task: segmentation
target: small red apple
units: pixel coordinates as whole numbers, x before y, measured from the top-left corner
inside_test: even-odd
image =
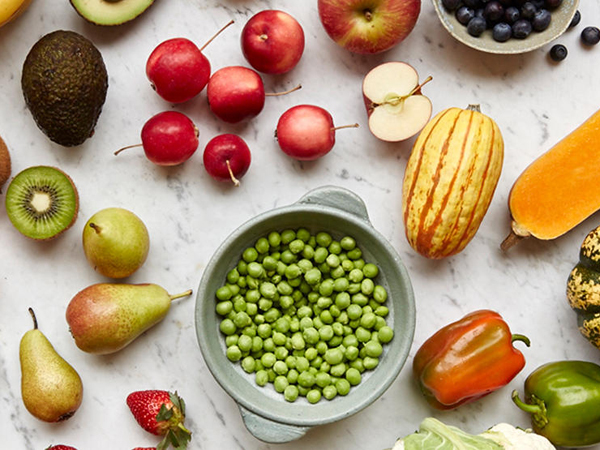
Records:
[[[292,107],[282,114],[278,122],[276,130],[276,137],[281,150],[292,158],[299,160],[315,160],[327,154],[334,147],[336,130],[349,127],[358,127],[358,124],[335,127],[330,112],[318,106],[304,104]]]
[[[239,180],[247,171],[251,162],[251,153],[248,146],[243,139],[236,135],[232,134],[223,134],[215,137],[209,141],[204,150],[203,159],[205,169],[215,180],[226,182],[233,182],[237,187],[239,184]]]
[[[153,50],[146,63],[146,74],[156,92],[165,100],[172,103],[182,103],[189,100],[199,94],[208,83],[211,71],[211,66],[209,61],[202,52],[207,45],[219,34],[234,21],[230,21],[227,25],[217,32],[202,48],[198,48],[195,43],[185,38],[175,38],[164,41]]]
[[[174,111],[166,111],[157,114],[149,119],[144,125],[141,132],[141,136],[142,144],[138,144],[122,148],[115,152],[115,156],[124,150],[142,145],[147,158],[152,162],[158,165],[165,166],[171,166],[180,164],[188,160],[195,152],[199,144],[198,137],[198,130],[192,121],[184,114]]]
[[[363,54],[372,54],[382,52],[390,49],[408,36],[415,26],[421,9],[421,0],[318,0],[319,17],[326,32],[334,41],[351,52]]]
[[[274,96],[283,95],[295,91],[302,86],[297,86],[287,91],[275,93],[265,93],[264,85],[261,77],[255,70],[241,66],[230,66],[219,69],[211,76],[207,88],[207,96],[210,109],[219,119],[229,123],[236,123],[253,118],[261,112],[264,106],[266,96]]]
[[[298,21],[289,14],[278,10],[265,10],[256,14],[247,22],[242,31],[241,38],[242,51],[249,64],[258,71],[269,74],[282,74],[288,72],[295,67],[300,60],[305,46],[305,38],[303,30]]]

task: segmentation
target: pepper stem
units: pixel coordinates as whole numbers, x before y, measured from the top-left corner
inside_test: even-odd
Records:
[[[514,403],[522,410],[532,415],[532,421],[534,425],[541,429],[545,427],[548,423],[547,413],[546,406],[543,400],[539,399],[532,395],[531,397],[533,404],[523,402],[519,397],[517,390],[513,390],[511,397]]]
[[[530,340],[527,336],[519,334],[513,334],[511,338],[511,342],[514,343],[515,341],[519,341],[524,342],[527,347],[530,347]]]

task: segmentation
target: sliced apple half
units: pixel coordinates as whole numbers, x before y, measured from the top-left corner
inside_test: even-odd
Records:
[[[147,10],[154,2],[154,0],[70,0],[70,2],[80,16],[88,21],[97,25],[108,26],[119,25],[133,20]]]
[[[432,102],[421,91],[421,87],[433,78],[429,77],[420,85],[417,71],[409,64],[402,62],[386,62],[372,69],[365,77],[363,81],[363,95],[369,119],[368,124],[370,130],[374,136],[384,141],[393,142],[403,141],[417,134],[431,118],[432,110]]]

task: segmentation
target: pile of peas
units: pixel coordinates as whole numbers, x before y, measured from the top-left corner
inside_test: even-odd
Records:
[[[304,227],[294,230],[274,231],[258,239],[253,247],[246,248],[236,266],[228,272],[225,283],[216,292],[216,313],[221,316],[220,331],[225,337],[227,359],[240,364],[244,371],[254,375],[256,384],[262,387],[270,383],[289,403],[301,396],[311,403],[318,403],[322,397],[330,400],[339,395],[347,395],[352,387],[360,384],[363,372],[377,368],[384,344],[391,342],[394,333],[384,320],[390,311],[385,305],[387,298],[387,290],[375,282],[380,270],[375,264],[366,262],[354,238],[347,236],[337,241],[327,232],[312,233]]]

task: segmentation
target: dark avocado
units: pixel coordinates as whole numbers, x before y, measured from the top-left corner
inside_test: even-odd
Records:
[[[108,83],[107,71],[101,54],[91,41],[76,32],[71,31],[57,30],[42,37],[31,49],[24,62],[21,82],[25,101],[38,127],[53,141],[61,145],[69,147],[79,145],[92,135],[106,98]]]

